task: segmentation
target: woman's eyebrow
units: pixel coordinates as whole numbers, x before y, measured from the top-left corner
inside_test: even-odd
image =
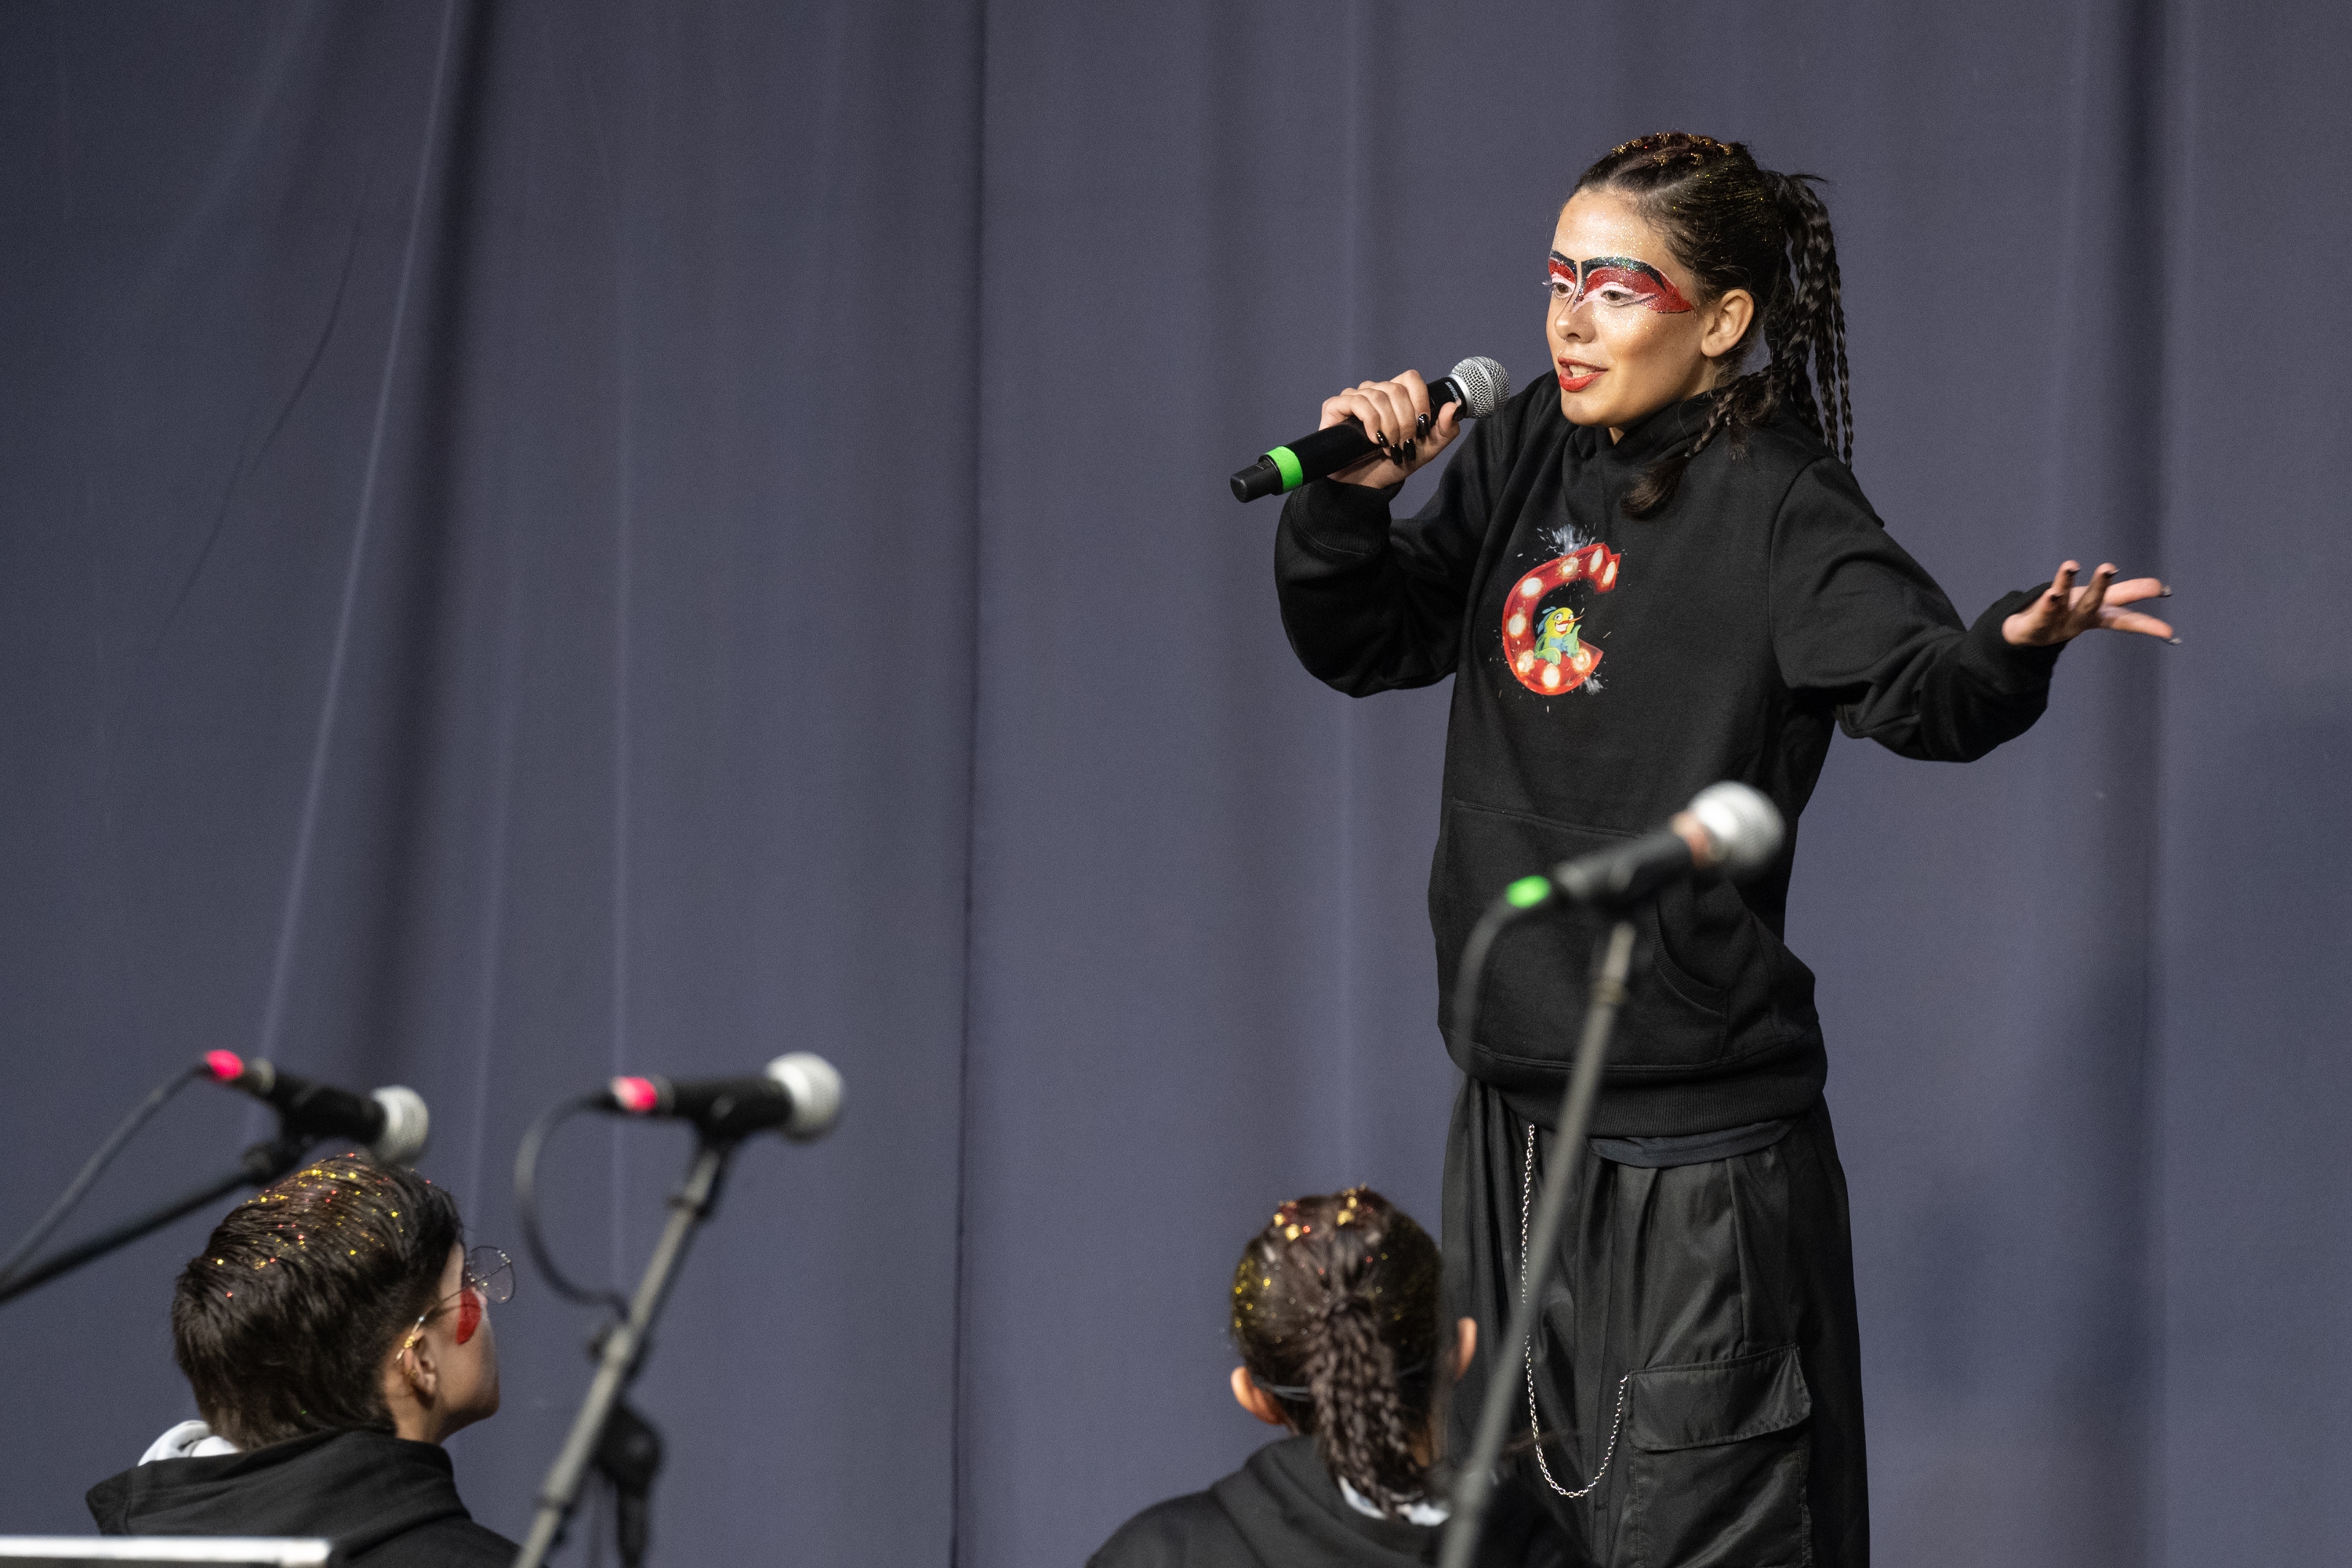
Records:
[[[1616,274],[1615,279],[1646,300],[1646,309],[1665,313],[1682,313],[1694,308],[1671,280],[1656,268],[1635,258],[1622,257],[1600,257],[1571,264],[1576,268],[1580,293],[1599,286],[1604,275]]]
[[[1663,284],[1666,282],[1663,275],[1655,268],[1635,258],[1618,257],[1591,258],[1578,265],[1580,271],[1606,268],[1631,270]]]

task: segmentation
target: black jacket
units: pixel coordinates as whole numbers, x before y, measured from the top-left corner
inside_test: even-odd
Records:
[[[121,1473],[91,1488],[87,1501],[101,1533],[112,1535],[226,1535],[331,1538],[347,1561],[362,1568],[505,1568],[518,1553],[516,1544],[474,1522],[456,1490],[450,1459],[442,1447],[371,1431],[315,1433],[242,1454],[154,1461]]]
[[[1444,1530],[1366,1515],[1350,1507],[1318,1456],[1313,1437],[1298,1436],[1270,1444],[1255,1452],[1241,1469],[1203,1491],[1159,1503],[1127,1521],[1089,1561],[1087,1568],[1412,1568],[1434,1562]],[[1547,1568],[1561,1561],[1559,1540],[1516,1493],[1504,1489],[1496,1494],[1477,1559],[1481,1568]]]
[[[1967,629],[1929,575],[1888,537],[1845,467],[1785,410],[1736,449],[1720,438],[1690,462],[1673,503],[1645,521],[1624,517],[1621,499],[1654,459],[1695,437],[1706,400],[1673,405],[1610,442],[1605,430],[1570,425],[1549,377],[1465,434],[1431,502],[1414,519],[1391,521],[1386,493],[1322,480],[1292,493],[1277,532],[1277,585],[1289,639],[1308,671],[1352,696],[1454,678],[1439,840],[1429,889],[1444,1024],[1464,940],[1480,914],[1514,879],[1659,826],[1707,783],[1735,778],[1771,796],[1793,830],[1824,761],[1833,721],[1912,758],[1969,761],[2029,727],[2043,710],[2055,650],[2011,648],[1999,627],[2032,594],[2008,595]],[[1601,1136],[1683,1135],[1802,1113],[1818,1095],[1826,1069],[1811,973],[1782,943],[1790,852],[1751,884],[1674,888],[1643,918],[1643,968],[1622,1019],[1591,1131]],[[1482,1002],[1479,1040],[1447,1040],[1464,1071],[1503,1089],[1521,1115],[1549,1124],[1580,1032],[1597,920],[1572,914],[1525,921],[1498,945]]]

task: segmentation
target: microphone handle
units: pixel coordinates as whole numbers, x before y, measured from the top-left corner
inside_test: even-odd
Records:
[[[782,1124],[792,1117],[793,1106],[789,1093],[771,1077],[762,1075],[732,1079],[678,1082],[656,1079],[662,1092],[659,1113],[691,1121],[713,1136],[738,1137]]]
[[[379,1102],[326,1084],[307,1081],[280,1073],[275,1090],[266,1098],[281,1110],[294,1127],[324,1136],[347,1138],[364,1145],[373,1145],[384,1133],[385,1111]]]
[[[1699,861],[1692,842],[1670,828],[1649,834],[1616,848],[1558,864],[1549,874],[1554,885],[1569,901],[1586,907],[1622,911],[1641,904],[1674,880],[1691,876]]]
[[[1282,494],[1354,465],[1380,450],[1355,420],[1349,419],[1272,449],[1250,466],[1233,474],[1230,483],[1236,500],[1245,502],[1268,495]],[[1449,375],[1429,386],[1433,416],[1447,404],[1463,401],[1462,387]]]

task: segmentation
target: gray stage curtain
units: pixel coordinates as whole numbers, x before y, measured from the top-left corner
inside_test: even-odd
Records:
[[[1133,1510],[1229,1469],[1263,1435],[1223,1393],[1224,1279],[1241,1243],[1281,1197],[1369,1180],[1432,1221],[1448,1097],[1422,893],[1434,828],[1444,690],[1349,702],[1296,668],[1272,604],[1269,507],[1235,508],[1221,479],[1346,382],[1480,352],[1544,374],[1537,289],[1553,209],[1584,161],[1630,134],[1682,125],[1828,177],[1845,274],[1864,488],[1967,613],[2073,556],[2167,575],[2183,647],[2096,637],[2067,652],[2042,724],[1979,765],[1933,768],[1842,742],[1805,825],[1790,935],[1819,972],[1857,1234],[1879,1554],[1892,1563],[2332,1562],[2351,1551],[2346,1099],[2352,658],[2331,620],[2352,574],[2345,472],[2347,22],[2334,7],[2090,0],[2058,6],[1087,5],[1064,3],[35,5],[0,10],[0,1025],[13,1093],[0,1133],[0,1242],[26,1225],[116,1116],[174,1064],[220,1045],[341,1082],[415,1084],[436,1115],[425,1171],[460,1194],[478,1237],[515,1246],[509,1162],[531,1115],[618,1068],[726,1073],[803,1047],[842,1064],[850,1110],[824,1144],[750,1147],[667,1321],[639,1401],[669,1436],[656,1560],[1011,1564],[1076,1561]],[[190,1411],[164,1328],[171,1272],[204,1233],[194,1220],[0,1312],[1,1531],[84,1529],[79,1494]],[[589,1317],[528,1275],[499,1321],[508,1408],[452,1445],[477,1516],[514,1534],[583,1384]],[[672,1131],[587,1128],[553,1149],[555,1240],[583,1272],[633,1278],[686,1146]],[[89,1226],[225,1163],[268,1118],[197,1089],[92,1200]]]

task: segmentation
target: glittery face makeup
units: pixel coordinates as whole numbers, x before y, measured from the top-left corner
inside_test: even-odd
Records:
[[[1683,313],[1694,308],[1667,278],[1647,263],[1627,257],[1599,257],[1573,262],[1555,250],[1549,258],[1548,287],[1556,303],[1570,310],[1587,301],[1617,308],[1638,308],[1660,313]]]
[[[1576,261],[1554,249],[1548,258],[1547,289],[1553,302],[1554,331],[1559,331],[1562,319],[1591,304],[1598,312],[1642,311],[1667,315],[1689,313],[1694,308],[1673,282],[1655,268],[1637,259],[1621,256],[1596,257]],[[1583,392],[1598,379],[1601,369],[1579,363],[1563,363],[1555,367],[1563,392]]]
[[[1715,311],[1696,305],[1676,279],[1683,276],[1666,239],[1643,216],[1638,203],[1622,193],[1600,188],[1578,193],[1562,208],[1548,255],[1545,330],[1560,392],[1562,414],[1573,424],[1621,430],[1666,405],[1706,389],[1713,373],[1700,347]]]

